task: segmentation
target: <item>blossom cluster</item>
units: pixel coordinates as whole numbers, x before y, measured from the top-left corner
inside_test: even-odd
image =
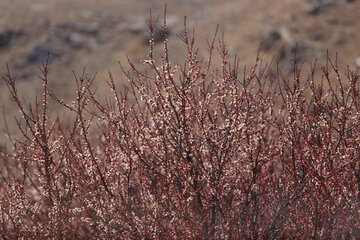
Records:
[[[150,40],[150,55],[142,62],[147,70],[141,71],[129,60],[130,71],[123,70],[129,85],[119,90],[111,74],[108,83],[113,95],[112,100],[99,98],[92,88],[93,79],[84,73],[76,78],[76,99],[69,105],[48,90],[47,63],[42,66],[43,99],[26,108],[18,95],[15,78],[9,72],[4,78],[13,100],[17,105],[23,118],[17,125],[23,137],[17,139],[8,133],[13,148],[0,153],[1,170],[0,189],[0,234],[3,239],[222,239],[356,239],[360,234],[360,120],[359,73],[348,69],[344,74],[338,70],[337,62],[329,59],[327,65],[321,68],[321,77],[315,77],[315,63],[306,79],[301,76],[298,64],[294,60],[293,77],[285,77],[280,70],[262,66],[259,57],[249,72],[240,73],[237,59],[230,61],[225,43],[221,38],[217,47],[216,36],[208,44],[209,56],[208,61],[198,58],[194,35],[186,30],[180,37],[187,49],[185,64],[173,64],[169,59],[165,21],[164,34],[164,52],[159,64],[153,57],[154,43]],[[48,113],[48,97],[53,99],[74,115],[74,121],[70,123],[61,118],[53,122]],[[222,62],[220,67],[213,64],[211,59],[218,52]],[[155,23],[149,20],[149,33],[153,36]]]

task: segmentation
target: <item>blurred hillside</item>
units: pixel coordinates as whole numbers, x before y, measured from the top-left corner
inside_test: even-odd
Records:
[[[110,69],[118,81],[124,79],[117,62],[126,62],[126,54],[136,63],[147,56],[147,38],[145,21],[149,15],[149,10],[152,9],[152,15],[162,17],[165,0],[108,0],[104,1],[88,0],[63,0],[59,1],[37,0],[30,1],[24,0],[0,0],[0,74],[5,75],[7,63],[12,73],[17,76],[20,93],[26,100],[33,100],[35,95],[41,93],[38,65],[44,61],[49,51],[50,86],[62,98],[70,100],[75,92],[73,72],[80,74],[85,66],[89,74],[97,73],[96,84],[100,92],[105,91],[107,74]],[[206,39],[212,38],[216,25],[220,23],[220,32],[223,32],[231,55],[238,55],[241,65],[251,65],[254,61],[261,41],[262,43],[262,57],[265,62],[278,62],[284,71],[290,68],[289,62],[297,46],[300,60],[307,63],[316,59],[321,63],[326,59],[326,49],[332,57],[338,51],[340,67],[344,69],[348,65],[353,69],[360,64],[360,0],[354,0],[225,0],[186,0],[180,1],[168,0],[168,21],[170,52],[173,61],[182,61],[184,57],[182,45],[175,35],[182,32],[184,15],[188,19],[187,23],[190,28],[195,27],[198,46],[202,56],[206,56]],[[0,82],[0,104],[4,107],[8,119],[11,123],[16,110],[9,100],[9,95],[3,82]],[[3,128],[3,113],[0,112],[0,128]],[[162,51],[161,40],[156,45],[157,50]],[[15,128],[10,123],[10,131]],[[0,143],[5,141],[0,138]]]

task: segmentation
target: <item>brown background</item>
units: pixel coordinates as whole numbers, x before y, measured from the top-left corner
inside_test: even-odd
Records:
[[[72,70],[79,74],[85,66],[89,74],[97,73],[96,84],[99,92],[106,93],[107,71],[111,71],[119,83],[125,80],[118,65],[118,61],[126,63],[126,54],[137,63],[148,55],[147,38],[145,22],[152,8],[152,15],[162,17],[165,1],[157,0],[108,0],[104,1],[88,0],[0,0],[0,74],[5,75],[7,63],[12,73],[17,76],[19,93],[27,101],[33,101],[36,95],[41,95],[41,82],[38,77],[39,73],[37,66],[45,60],[48,50],[50,54],[50,86],[64,101],[70,101],[75,94]],[[230,56],[238,55],[241,65],[250,65],[254,63],[257,51],[262,41],[261,55],[265,62],[277,61],[285,72],[290,69],[289,61],[297,44],[300,60],[306,64],[316,59],[323,64],[326,58],[326,49],[332,57],[338,51],[340,68],[344,70],[348,64],[354,70],[360,63],[360,1],[332,0],[317,1],[304,0],[168,0],[168,22],[171,59],[176,63],[184,60],[184,49],[175,34],[183,32],[183,18],[187,16],[188,27],[196,29],[197,46],[202,56],[206,56],[206,39],[211,39],[218,23],[229,48]],[[18,112],[10,101],[8,92],[4,83],[0,81],[0,105],[4,107],[11,131],[16,132],[13,117]],[[0,112],[0,129],[4,126],[3,113]],[[51,110],[56,115],[61,114],[53,104]],[[0,145],[6,142],[4,135],[0,134]],[[161,52],[162,46],[160,41],[155,48]]]

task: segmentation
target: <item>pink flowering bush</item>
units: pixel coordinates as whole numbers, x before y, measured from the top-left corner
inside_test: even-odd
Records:
[[[231,62],[223,39],[216,44],[216,37],[208,43],[209,57],[207,61],[197,58],[194,35],[186,31],[180,38],[187,48],[185,64],[173,64],[169,59],[166,24],[161,29],[165,38],[162,62],[156,63],[153,56],[154,41],[150,39],[150,54],[143,62],[147,70],[141,71],[129,60],[131,70],[123,72],[129,83],[124,89],[117,89],[110,73],[108,84],[114,95],[111,100],[98,98],[92,87],[92,79],[84,73],[76,79],[78,95],[70,105],[56,97],[48,88],[47,62],[42,66],[43,100],[27,106],[19,99],[15,78],[9,73],[3,77],[23,118],[17,122],[22,138],[16,138],[7,133],[13,149],[0,154],[1,169],[0,192],[0,234],[2,239],[308,239],[355,239],[360,236],[359,210],[360,206],[360,106],[358,73],[348,69],[343,76],[338,69],[336,61],[328,60],[327,66],[322,67],[321,79],[316,79],[314,64],[309,76],[301,78],[298,66],[294,61],[293,78],[284,77],[280,70],[261,66],[259,58],[249,72],[240,75],[237,60]],[[48,112],[48,103],[51,98],[75,115],[71,124],[64,119],[50,119]],[[222,60],[222,66],[213,66],[211,58],[218,53]],[[157,25],[149,20],[149,31],[152,37]]]

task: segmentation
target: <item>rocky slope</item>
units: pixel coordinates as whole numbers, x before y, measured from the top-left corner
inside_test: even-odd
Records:
[[[0,2],[0,71],[2,75],[6,73],[6,63],[12,72],[17,75],[19,89],[26,100],[33,100],[35,95],[40,93],[41,87],[38,67],[45,59],[49,51],[50,86],[65,100],[71,99],[74,93],[73,71],[79,74],[85,66],[90,75],[97,72],[96,83],[100,91],[104,91],[107,72],[111,70],[119,81],[123,79],[117,61],[126,61],[126,53],[136,62],[147,55],[147,38],[145,21],[151,8],[153,16],[162,16],[165,0],[109,0],[105,1],[87,0],[67,0],[57,1],[35,0],[30,2],[23,0],[15,1],[5,0]],[[220,31],[224,33],[231,55],[238,55],[241,65],[251,65],[254,61],[259,46],[262,41],[262,57],[267,63],[275,59],[285,71],[290,68],[289,61],[297,47],[300,60],[306,63],[316,58],[320,63],[326,60],[326,49],[332,57],[338,51],[340,67],[344,69],[348,64],[352,69],[360,65],[360,1],[352,0],[274,0],[270,1],[262,0],[210,0],[182,1],[168,0],[168,20],[170,48],[172,60],[182,59],[183,49],[175,33],[181,33],[183,25],[183,17],[187,16],[188,26],[195,27],[200,54],[206,56],[206,45],[200,43],[212,37],[217,24],[220,24]],[[3,107],[9,120],[16,111],[9,98],[5,85],[0,82],[0,103]],[[3,127],[3,113],[0,113],[0,127]],[[155,48],[162,50],[160,40]],[[15,127],[10,123],[10,130]],[[52,111],[57,112],[55,106]]]

